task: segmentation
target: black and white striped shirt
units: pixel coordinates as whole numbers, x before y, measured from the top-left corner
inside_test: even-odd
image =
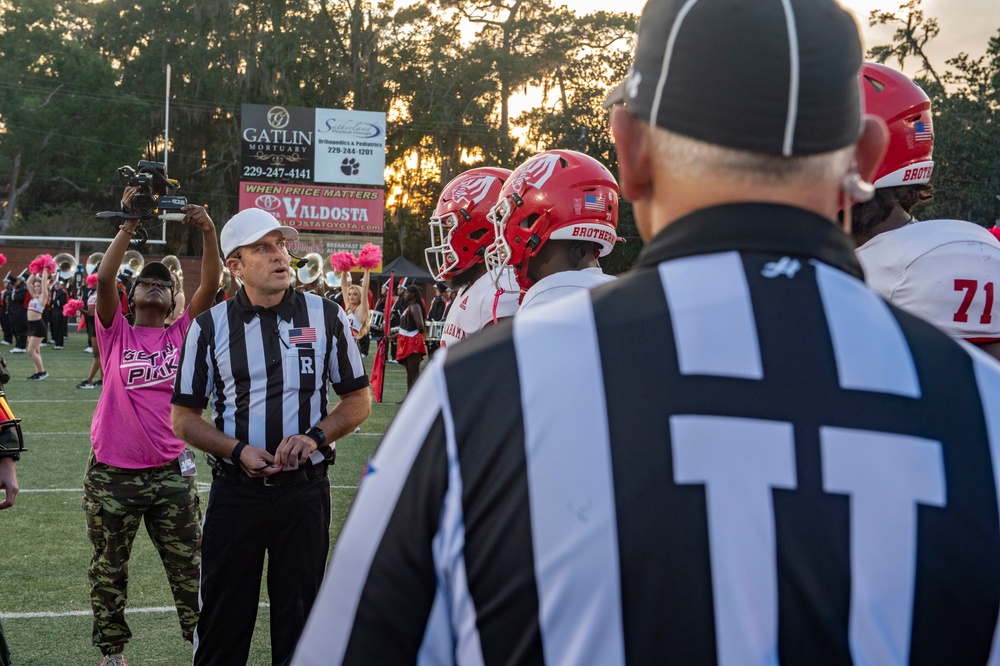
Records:
[[[865,287],[848,238],[823,218],[783,206],[745,203],[700,211],[667,227],[646,248],[636,270],[615,283],[576,294],[489,330],[434,359],[391,426],[365,478],[296,655],[295,666],[332,663],[549,664],[998,663],[997,619],[1000,608],[1000,409],[1000,365],[881,300]]]
[[[212,420],[217,429],[248,444],[264,448],[273,453],[283,437],[305,432],[330,412],[329,385],[340,395],[366,387],[369,381],[342,307],[327,299],[290,290],[281,303],[272,308],[254,307],[241,289],[236,297],[215,306],[195,319],[186,336],[171,403],[202,409],[211,402],[213,412]]]

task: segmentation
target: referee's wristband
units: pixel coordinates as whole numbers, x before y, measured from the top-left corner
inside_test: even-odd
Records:
[[[232,463],[238,467],[243,467],[240,461],[240,457],[243,449],[249,445],[242,441],[238,441],[234,448],[230,454],[230,459]]]
[[[303,434],[303,435],[312,439],[316,444],[317,450],[321,448],[325,445],[326,436],[324,431],[318,427],[312,427]]]

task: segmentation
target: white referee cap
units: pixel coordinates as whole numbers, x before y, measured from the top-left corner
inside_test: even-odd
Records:
[[[223,257],[227,258],[240,247],[252,244],[271,232],[276,230],[281,231],[286,240],[294,240],[298,238],[298,233],[296,229],[289,226],[281,225],[275,217],[266,211],[256,208],[249,208],[236,214],[226,223],[221,232],[220,241]]]

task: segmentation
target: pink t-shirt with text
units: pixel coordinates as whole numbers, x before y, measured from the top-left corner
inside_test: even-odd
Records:
[[[131,327],[117,307],[111,326],[106,329],[96,316],[97,338],[103,374],[103,386],[92,425],[91,438],[97,461],[111,466],[131,469],[162,466],[176,459],[185,448],[185,442],[174,435],[170,422],[171,398],[183,340],[190,323],[188,311],[167,328]]]

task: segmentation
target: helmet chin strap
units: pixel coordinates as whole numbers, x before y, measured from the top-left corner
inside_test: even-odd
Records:
[[[535,284],[539,279],[529,268],[529,261],[527,255],[523,261],[521,270],[517,272],[519,277],[523,276],[529,282],[528,287],[529,288]],[[519,286],[522,286],[519,280]]]
[[[527,239],[520,268],[517,272],[518,277],[522,277],[529,281],[527,289],[518,281],[522,289],[522,293],[532,286],[539,278],[529,270],[529,260],[532,255],[532,251],[536,251],[541,244],[541,240],[537,234],[534,234]]]

